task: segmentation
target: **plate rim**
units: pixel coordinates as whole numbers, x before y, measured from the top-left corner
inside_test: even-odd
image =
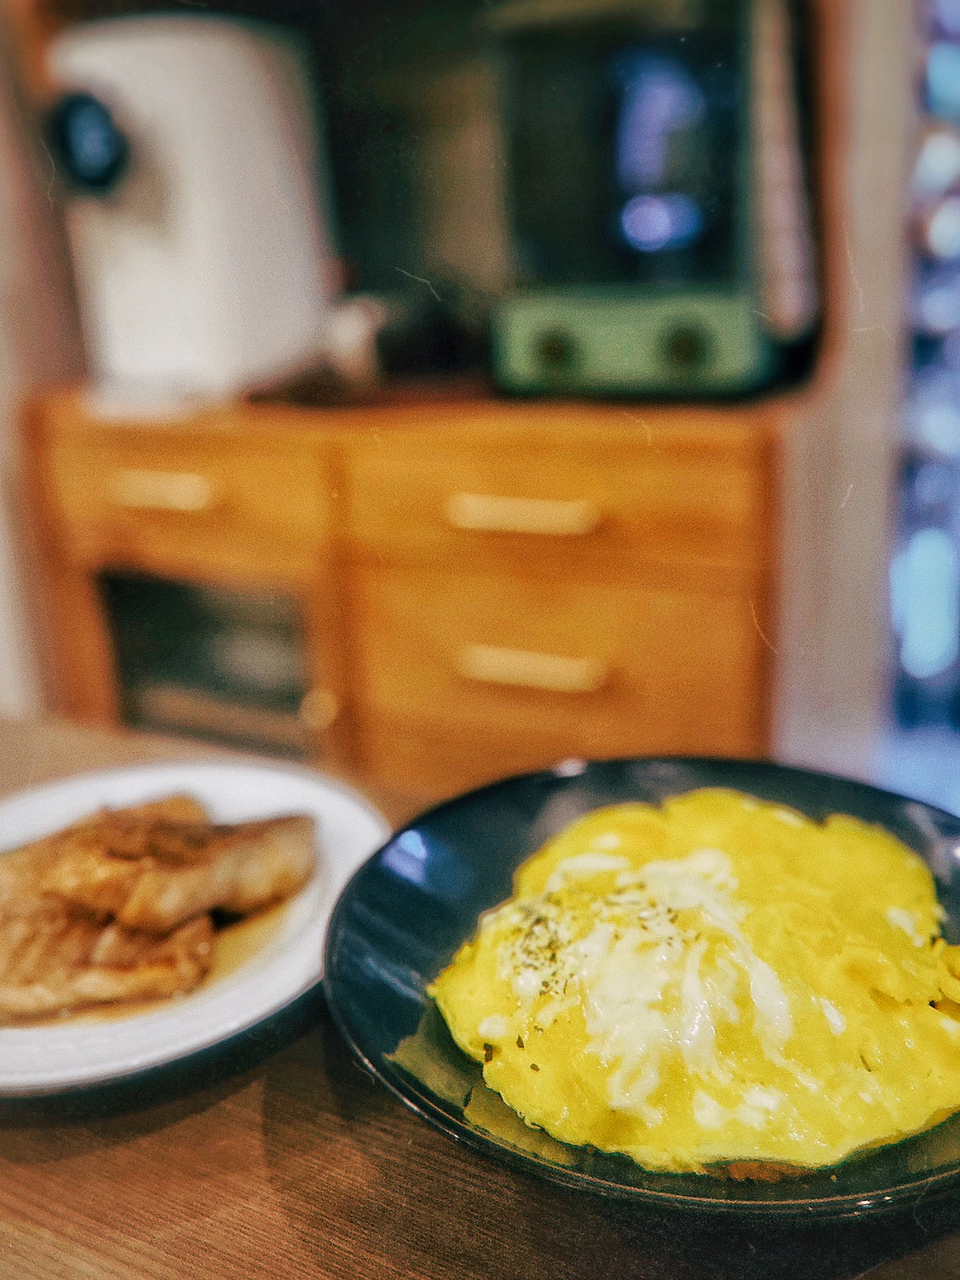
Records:
[[[209,786],[215,786],[216,774],[250,774],[268,782],[272,775],[316,788],[318,808],[332,796],[370,824],[369,836],[363,842],[365,851],[352,851],[344,866],[331,858],[326,865],[336,882],[325,890],[320,882],[313,891],[319,896],[320,913],[314,925],[318,959],[316,975],[291,985],[287,991],[259,1005],[254,999],[249,1010],[224,1025],[224,1018],[169,1048],[156,1047],[135,1058],[128,1051],[121,1060],[85,1064],[76,1068],[65,1065],[33,1078],[4,1079],[0,1069],[0,1100],[61,1095],[86,1088],[118,1082],[181,1061],[224,1044],[278,1014],[312,988],[322,985],[326,935],[341,889],[352,876],[391,837],[392,825],[374,803],[348,782],[304,764],[272,760],[195,758],[185,755],[181,758],[142,761],[59,775],[0,796],[0,824],[7,806],[42,802],[72,789],[102,791],[112,784],[144,780],[143,799],[156,795],[165,775],[206,775],[204,803],[215,805]],[[155,1007],[116,1020],[126,1026],[171,1015],[170,1001],[158,1001]],[[41,1033],[44,1024],[0,1025],[0,1038],[19,1032]],[[0,848],[0,858],[41,835],[28,837]],[[256,982],[257,970],[252,968],[250,974],[232,985],[239,991]],[[306,925],[289,945],[309,936]],[[49,1030],[61,1033],[67,1024],[52,1023]],[[290,902],[296,902],[310,887],[308,883]],[[94,795],[90,807],[108,802]],[[55,832],[71,819],[64,819],[52,827]],[[250,817],[255,818],[264,808],[256,806]],[[102,1036],[105,1024],[96,1024]],[[0,828],[0,842],[6,835]]]
[[[449,1115],[422,1083],[398,1066],[396,1079],[365,1051],[335,993],[332,975],[339,925],[366,867],[381,857],[403,835],[436,816],[519,782],[574,779],[603,766],[653,766],[761,768],[764,772],[835,783],[905,805],[916,805],[926,812],[960,824],[960,815],[924,800],[842,773],[758,758],[700,755],[642,755],[566,759],[543,769],[509,775],[474,787],[425,809],[393,831],[387,841],[357,868],[343,887],[331,917],[326,935],[323,983],[327,1006],[339,1031],[360,1064],[411,1112],[458,1143],[523,1173],[605,1200],[708,1216],[817,1221],[859,1218],[897,1209],[911,1196],[934,1194],[960,1181],[960,1164],[926,1175],[920,1181],[900,1182],[869,1194],[854,1192],[780,1199],[701,1197],[668,1189],[647,1188],[608,1182],[518,1150],[479,1129]],[[398,1081],[405,1076],[414,1083],[404,1088]]]

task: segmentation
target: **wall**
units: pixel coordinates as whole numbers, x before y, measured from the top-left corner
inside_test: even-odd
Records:
[[[839,70],[839,93],[846,98],[846,123],[839,150],[840,205],[833,229],[840,308],[829,395],[810,412],[802,413],[787,440],[784,503],[786,546],[779,653],[778,756],[789,761],[871,778],[889,703],[888,551],[893,511],[892,467],[898,423],[904,353],[906,246],[904,232],[909,160],[914,126],[914,32],[911,0],[850,0]]]
[[[0,715],[21,717],[40,712],[44,706],[44,691],[38,658],[40,621],[31,587],[31,554],[24,511],[23,480],[17,425],[22,399],[31,389],[46,382],[74,378],[80,369],[80,349],[71,301],[65,255],[50,192],[51,175],[46,156],[29,145],[25,110],[14,79],[12,51],[0,28]]]

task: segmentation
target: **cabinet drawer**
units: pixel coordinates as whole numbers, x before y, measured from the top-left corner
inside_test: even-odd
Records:
[[[63,522],[65,543],[84,560],[138,562],[144,567],[155,567],[158,562],[209,562],[213,569],[279,559],[301,566],[311,559],[316,542],[326,534],[328,522],[318,457],[307,441],[224,441],[220,448],[215,436],[200,438],[185,433],[128,431],[120,432],[93,431],[55,440],[50,447],[48,472],[54,509]]]
[[[567,755],[603,756],[653,752],[744,754],[762,752],[766,744],[766,648],[760,632],[761,603],[746,596],[571,582],[544,585],[529,579],[439,569],[416,572],[390,566],[360,570],[354,585],[355,642],[358,652],[356,693],[360,715],[375,736],[378,719],[413,727],[418,721],[446,735],[469,766],[484,740],[496,746],[496,759],[485,762],[480,774],[497,774],[502,761],[535,753],[542,762]]]
[[[360,716],[361,765],[367,774],[417,800],[422,808],[472,788],[515,774],[553,767],[560,761],[589,754],[581,750],[571,750],[568,734],[556,742],[544,733],[533,736],[482,725],[470,725],[468,735],[458,721],[392,718],[379,713]],[[610,751],[602,753],[608,758],[617,753]]]
[[[484,554],[521,564],[532,555],[569,564],[605,566],[619,562],[743,568],[755,565],[768,539],[772,482],[772,443],[762,432],[719,429],[698,434],[626,432],[608,429],[601,434],[585,431],[574,440],[512,434],[451,440],[435,433],[418,448],[416,441],[387,436],[362,442],[351,448],[349,466],[349,526],[356,548],[400,559],[427,555],[455,562],[465,554]]]

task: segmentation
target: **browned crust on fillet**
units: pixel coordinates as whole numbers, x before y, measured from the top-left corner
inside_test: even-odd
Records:
[[[229,826],[155,822],[141,827],[108,821],[69,833],[39,879],[40,893],[57,898],[101,921],[115,919],[125,927],[163,933],[201,912],[216,909],[241,916],[279,901],[297,891],[308,880],[314,865],[314,826],[312,818],[297,815]]]

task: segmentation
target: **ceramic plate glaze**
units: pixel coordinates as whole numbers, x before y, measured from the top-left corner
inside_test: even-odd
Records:
[[[792,807],[817,820],[839,811],[885,827],[923,857],[934,874],[947,916],[945,932],[950,941],[960,940],[960,819],[919,802],[836,777],[764,763],[683,758],[564,763],[554,770],[518,777],[478,790],[436,808],[395,834],[351,879],[335,909],[328,933],[324,986],[333,1015],[358,1058],[409,1107],[448,1134],[496,1158],[555,1181],[611,1197],[735,1215],[846,1216],[882,1211],[960,1183],[960,1115],[924,1134],[830,1168],[778,1182],[738,1182],[706,1175],[649,1173],[626,1158],[563,1145],[525,1126],[483,1083],[479,1067],[456,1047],[424,990],[474,930],[480,913],[509,897],[514,868],[560,828],[593,808],[628,800],[653,802],[701,787],[730,787]]]
[[[0,1028],[0,1095],[49,1093],[119,1078],[187,1056],[243,1031],[282,1008],[321,978],[326,927],[337,896],[350,875],[390,834],[386,821],[371,805],[344,785],[309,770],[267,764],[206,762],[139,766],[72,777],[0,800],[0,849],[7,851],[56,831],[103,806],[120,807],[175,793],[190,793],[202,802],[216,821],[235,822],[290,813],[308,813],[316,819],[320,851],[317,870],[311,881],[280,912],[276,929],[236,968],[185,997],[164,1001],[130,1016],[78,1017],[31,1026]]]

